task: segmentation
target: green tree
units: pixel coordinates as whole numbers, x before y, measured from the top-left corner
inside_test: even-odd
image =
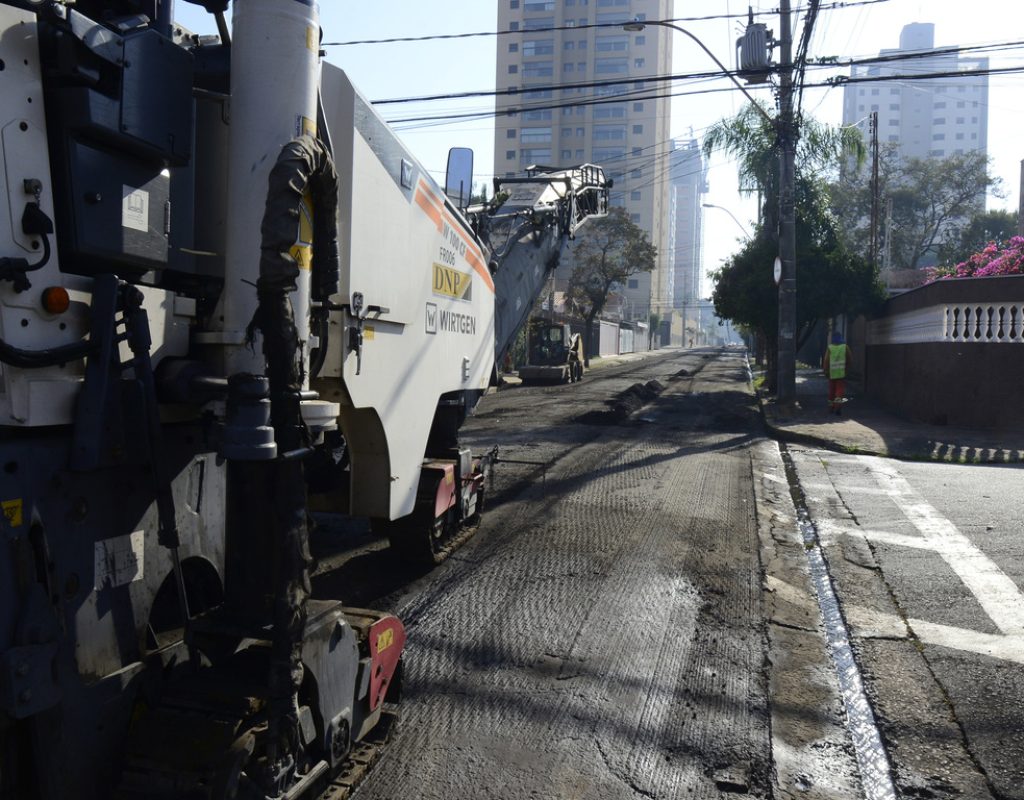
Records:
[[[766,117],[767,107],[760,103],[760,109],[749,102],[733,117],[723,119],[715,123],[705,132],[702,148],[706,157],[718,150],[737,159],[741,193],[759,195],[759,220],[767,231],[777,236],[778,216],[780,153],[775,127]],[[801,120],[796,160],[798,174],[816,175],[827,169],[836,168],[844,157],[852,158],[856,164],[862,163],[866,152],[862,137],[856,128],[824,125],[810,118]]]
[[[617,285],[624,284],[630,276],[654,270],[657,249],[649,240],[647,233],[632,222],[624,208],[612,208],[606,217],[589,222],[580,232],[573,251],[573,268],[570,276],[567,293],[568,299],[584,319],[586,333],[585,338],[588,364],[594,340],[593,331],[594,322],[606,305],[609,292]]]
[[[969,221],[983,210],[986,193],[992,188],[997,194],[1002,181],[989,175],[987,156],[977,151],[952,155],[946,158],[900,159],[895,146],[885,146],[879,156],[880,242],[889,216],[884,207],[891,201],[891,224],[888,230],[890,266],[896,269],[916,269],[934,264],[945,241],[956,240]],[[868,256],[870,234],[871,181],[867,170],[857,170],[845,175],[831,189],[832,201],[842,224],[847,244],[861,255]]]
[[[816,322],[842,314],[854,316],[870,312],[884,300],[884,291],[877,278],[877,273],[865,259],[852,253],[840,241],[837,222],[828,209],[826,189],[821,183],[800,177],[796,186],[796,260],[798,296],[797,313],[797,350],[805,344]],[[754,239],[748,242],[713,275],[715,286],[712,297],[716,315],[757,332],[767,344],[769,378],[773,375],[777,341],[778,313],[777,291],[772,274],[772,265],[778,251],[777,241],[763,226],[758,226]]]
[[[939,264],[951,267],[966,260],[975,253],[980,252],[991,241],[1001,246],[1018,234],[1018,211],[993,210],[975,215],[965,224],[949,231],[939,251]]]

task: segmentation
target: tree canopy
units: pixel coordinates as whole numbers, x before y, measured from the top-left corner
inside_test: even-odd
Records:
[[[900,159],[895,147],[887,146],[880,152],[879,163],[880,231],[884,231],[887,217],[886,206],[891,199],[891,224],[888,229],[890,266],[896,269],[916,269],[936,263],[943,244],[955,242],[972,219],[983,210],[987,190],[1000,186],[1000,180],[989,175],[987,155],[976,151],[952,155],[946,158]],[[832,187],[832,201],[843,226],[848,247],[863,255],[868,255],[870,233],[871,181],[867,170],[851,171]]]
[[[569,300],[586,321],[588,353],[591,347],[593,322],[605,307],[610,292],[615,286],[623,284],[633,275],[654,270],[657,249],[650,241],[646,232],[631,221],[628,214],[623,208],[610,208],[607,216],[588,222],[580,231],[573,249],[573,265],[567,292]]]
[[[817,321],[842,314],[853,316],[869,312],[884,300],[884,291],[877,279],[876,273],[867,260],[852,253],[840,241],[837,222],[828,210],[826,193],[822,184],[801,177],[796,184],[796,261],[798,294],[797,313],[797,349],[804,344]],[[776,342],[778,305],[777,292],[772,273],[772,265],[778,252],[777,239],[759,225],[755,236],[714,275],[715,286],[712,299],[718,316],[762,333],[769,343]]]

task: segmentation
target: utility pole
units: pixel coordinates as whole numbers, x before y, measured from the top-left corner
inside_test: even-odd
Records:
[[[780,0],[780,88],[779,93],[780,109],[777,131],[780,149],[780,196],[779,255],[782,267],[778,301],[777,400],[781,403],[792,403],[795,399],[796,324],[795,202],[795,155],[797,132],[793,110],[793,82],[792,37],[790,0]]]
[[[878,269],[879,231],[879,205],[880,197],[879,174],[878,114],[873,111],[870,116],[871,151],[872,165],[871,177],[870,262],[874,269]]]

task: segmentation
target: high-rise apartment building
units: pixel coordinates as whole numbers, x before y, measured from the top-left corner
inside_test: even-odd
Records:
[[[651,77],[671,74],[671,30],[653,25],[640,30],[626,30],[623,26],[634,21],[671,19],[673,0],[498,0],[498,30],[515,32],[499,37],[496,73],[498,91],[513,89],[515,94],[498,94],[495,133],[495,175],[502,176],[521,174],[531,165],[569,166],[589,162],[603,166],[613,180],[612,203],[625,208],[634,222],[647,231],[659,252],[655,273],[635,275],[622,290],[629,316],[640,319],[672,308],[672,263],[667,244],[668,220],[669,99],[653,97],[664,92],[664,84],[650,81]]]
[[[698,143],[694,138],[683,142],[677,142],[670,154],[670,206],[668,254],[671,258],[673,279],[673,306],[680,309],[687,308],[701,297],[703,260],[702,233],[703,210],[702,199],[707,190],[707,167]]]
[[[852,67],[851,78],[886,78],[893,75],[892,79],[847,84],[844,90],[843,125],[857,125],[868,138],[868,118],[873,111],[878,113],[879,143],[895,145],[901,159],[943,157],[973,151],[987,152],[988,59],[984,57],[965,57],[956,53],[930,54],[934,47],[934,25],[930,23],[911,23],[902,28],[898,49],[881,50],[880,56],[894,58],[884,63]],[[899,76],[918,75],[940,73],[948,76],[925,79],[900,80]]]

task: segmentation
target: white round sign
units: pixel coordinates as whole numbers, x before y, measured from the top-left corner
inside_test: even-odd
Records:
[[[781,282],[782,272],[782,262],[780,257],[776,257],[774,264],[773,272],[774,276],[774,280],[777,285]]]

